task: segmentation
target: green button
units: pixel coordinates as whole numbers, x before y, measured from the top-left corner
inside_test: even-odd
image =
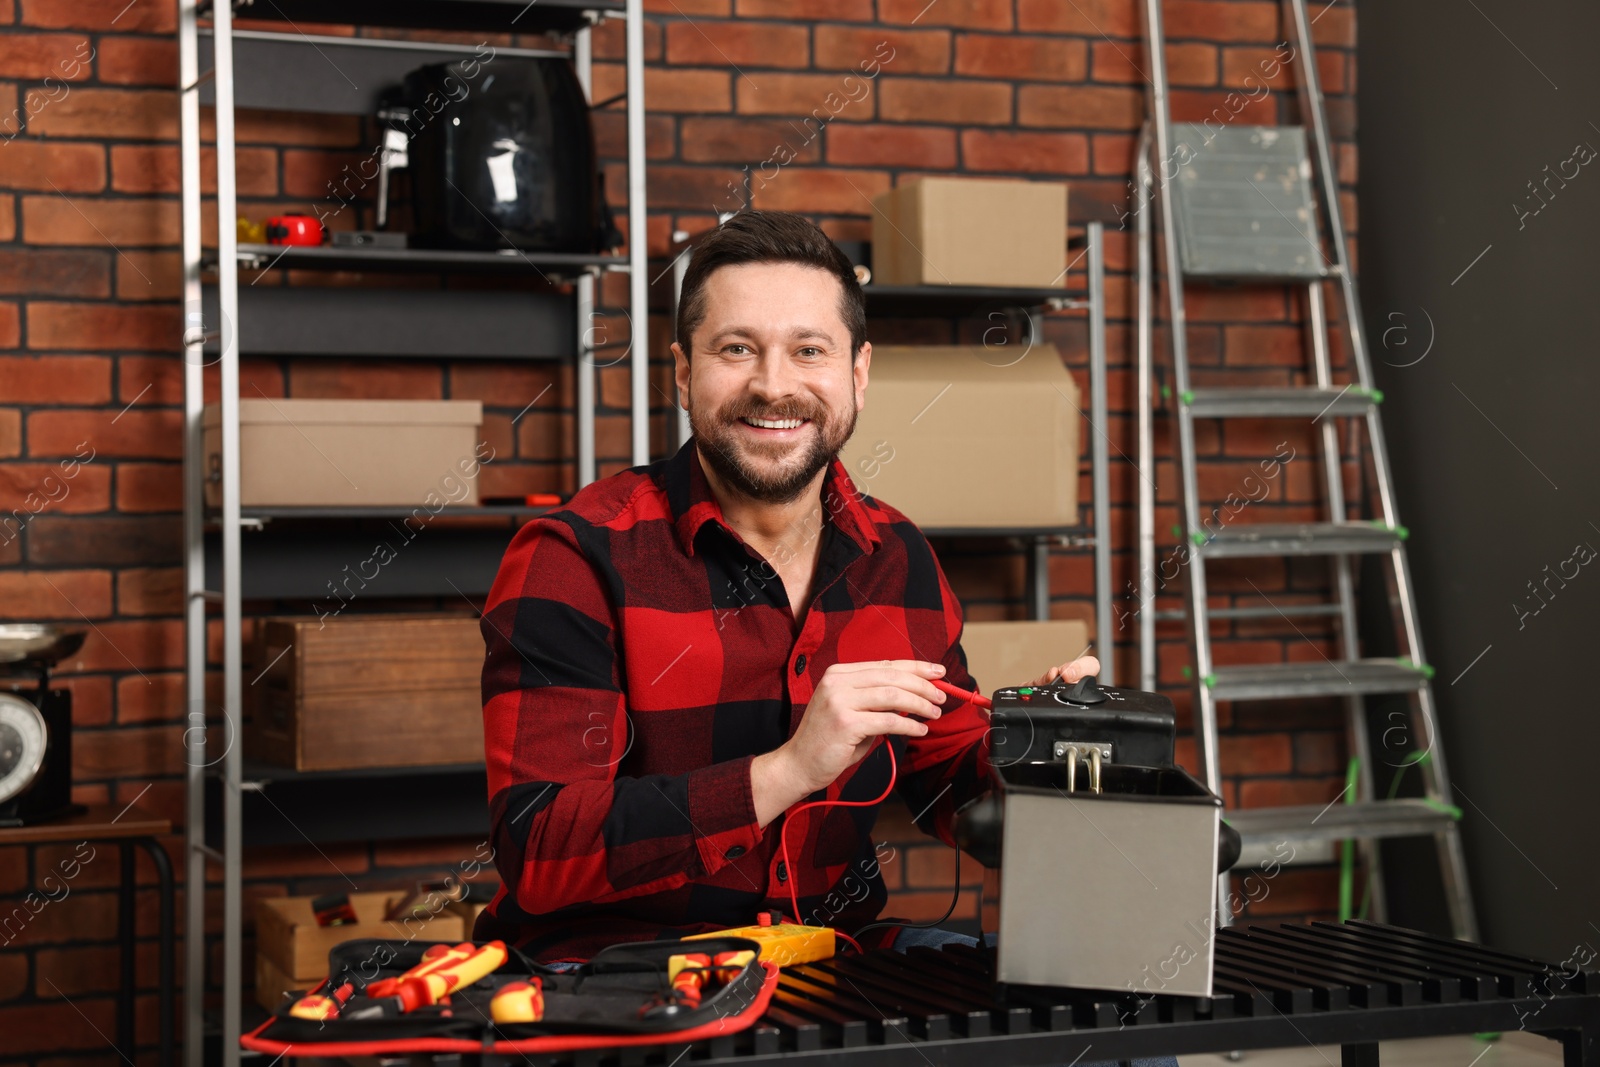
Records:
[[[1016,691],[1021,695],[1030,695],[1035,691],[1030,687],[1022,687]]]

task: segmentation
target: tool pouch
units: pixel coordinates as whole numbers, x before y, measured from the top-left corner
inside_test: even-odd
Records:
[[[479,982],[450,994],[447,1002],[388,1017],[312,1020],[293,1017],[289,1009],[302,994],[291,994],[267,1022],[240,1039],[244,1048],[277,1056],[327,1057],[494,1050],[525,1053],[682,1042],[728,1036],[745,1029],[763,1014],[778,980],[778,966],[759,960],[760,944],[742,937],[626,943],[606,948],[576,971],[559,972],[510,949],[506,963]],[[329,978],[316,991],[327,993],[349,983],[354,991],[346,1007],[355,1006],[368,985],[416,967],[431,942],[363,938],[343,943],[331,950]],[[698,1006],[667,1018],[641,1018],[641,1011],[670,991],[668,960],[672,955],[752,950],[757,955],[727,981],[706,993]],[[544,997],[544,1017],[536,1023],[493,1024],[490,1003],[501,985],[539,978]]]

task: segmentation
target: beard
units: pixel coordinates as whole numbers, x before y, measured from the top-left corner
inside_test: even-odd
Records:
[[[833,461],[854,432],[858,414],[852,403],[844,414],[832,412],[818,402],[798,398],[770,406],[748,397],[735,399],[713,413],[701,413],[690,403],[690,425],[700,455],[732,489],[753,500],[784,505],[797,499],[819,472]],[[754,441],[738,427],[743,418],[774,420],[806,419],[805,436],[791,441]]]

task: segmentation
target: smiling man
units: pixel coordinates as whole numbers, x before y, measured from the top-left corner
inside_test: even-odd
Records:
[[[926,539],[899,511],[858,491],[838,457],[866,401],[870,363],[863,294],[848,260],[814,224],[795,214],[749,211],[734,215],[696,249],[685,276],[673,347],[679,401],[688,411],[694,437],[671,458],[599,481],[519,531],[504,558],[485,611],[484,714],[494,856],[504,884],[474,930],[478,939],[503,938],[541,961],[584,960],[604,945],[751,924],[760,911],[777,910],[850,933],[876,920],[887,899],[871,834],[879,798],[893,781],[923,830],[951,845],[953,812],[986,788],[987,721],[973,705],[941,693],[932,679],[974,690],[961,646],[962,612]],[[1036,684],[1095,672],[1099,663],[1088,657],[1044,669]],[[887,925],[863,945],[908,944],[906,933]],[[858,806],[795,809],[824,798]]]

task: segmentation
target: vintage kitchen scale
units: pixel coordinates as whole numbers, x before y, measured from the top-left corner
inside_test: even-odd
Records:
[[[990,761],[998,788],[959,812],[956,833],[964,849],[1001,873],[996,977],[1000,982],[1210,996],[1218,877],[1239,858],[1239,835],[1222,821],[1222,800],[1174,762],[1175,714],[1172,703],[1160,694],[1104,687],[1092,675],[1071,684],[1007,687],[992,693]]]
[[[57,663],[76,652],[83,644],[86,632],[36,624],[0,624],[0,827],[12,827],[48,821],[85,810],[71,801],[71,691],[50,688],[49,672]]]

